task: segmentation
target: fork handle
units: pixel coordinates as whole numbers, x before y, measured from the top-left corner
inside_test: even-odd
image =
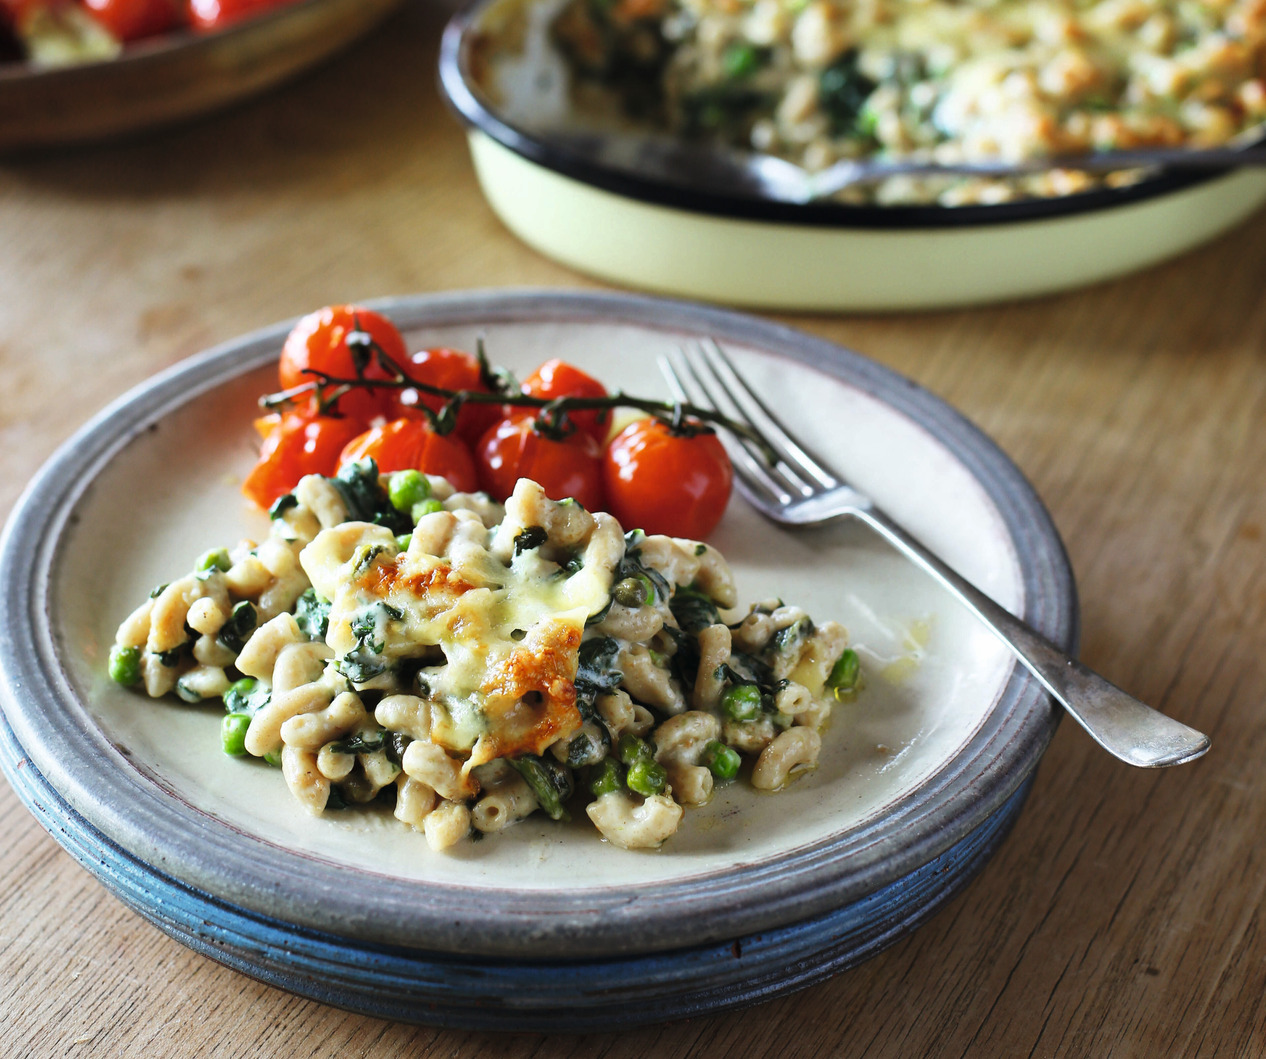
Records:
[[[1004,643],[1068,713],[1105,749],[1126,763],[1142,767],[1160,767],[1180,764],[1201,757],[1210,747],[1208,736],[1141,703],[1067,654],[964,579],[884,513],[876,509],[859,507],[853,513],[949,590]]]

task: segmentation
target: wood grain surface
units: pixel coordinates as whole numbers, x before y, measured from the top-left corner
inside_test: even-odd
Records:
[[[1165,772],[1141,772],[1112,761],[1071,723],[1061,725],[1018,826],[982,874],[930,923],[867,964],[799,994],[744,1011],[613,1036],[498,1036],[441,1031],[366,1019],[279,992],[191,953],[124,908],[70,859],[0,783],[0,1055],[5,1056],[571,1056],[1253,1056],[1266,1054],[1266,933],[1262,924],[1266,700],[1266,215],[1181,260],[1108,285],[1029,303],[909,316],[798,317],[787,322],[861,350],[943,396],[988,431],[1036,484],[1064,535],[1081,585],[1084,660],[1114,681],[1211,735],[1214,749],[1202,762]],[[434,64],[443,11],[414,2],[345,56],[272,95],[197,125],[125,146],[0,162],[0,509],[7,512],[29,475],[78,424],[136,382],[205,346],[332,301],[476,286],[593,284],[520,246],[488,212],[472,179],[461,132],[436,94]]]

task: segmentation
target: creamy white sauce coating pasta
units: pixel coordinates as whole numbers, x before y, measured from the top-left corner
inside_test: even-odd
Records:
[[[426,488],[442,509],[422,511],[406,535],[372,464],[344,468],[338,481],[310,475],[277,507],[268,540],[204,557],[195,573],[165,586],[120,624],[116,647],[138,662],[133,677],[155,698],[173,692],[189,703],[223,698],[241,743],[224,749],[277,763],[292,795],[315,815],[388,796],[398,818],[438,849],[506,828],[539,810],[559,819],[579,806],[608,841],[624,848],[656,848],[678,829],[685,807],[702,805],[747,757],[753,786],[773,791],[816,763],[847,641],[837,622],[814,623],[800,609],[769,600],[740,618],[729,614],[738,600],[731,572],[719,552],[704,543],[625,532],[612,516],[548,500],[538,484],[522,479],[503,508],[480,495],[455,494],[444,479],[430,478]]]

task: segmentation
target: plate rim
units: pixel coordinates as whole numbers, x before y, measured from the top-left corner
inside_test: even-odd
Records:
[[[204,814],[193,817],[133,767],[80,771],[85,761],[124,764],[125,758],[87,718],[62,667],[49,618],[49,575],[80,498],[107,462],[141,432],[196,396],[267,362],[294,321],[284,321],[225,343],[167,369],[110,404],[53,454],[20,497],[0,539],[0,588],[11,602],[0,628],[0,706],[31,761],[61,796],[112,841],[172,877],[233,904],[309,929],[437,951],[512,957],[529,952],[565,957],[664,950],[773,928],[848,902],[924,864],[988,818],[1033,771],[1060,717],[1037,683],[1016,665],[982,727],[947,764],[887,812],[847,833],[792,848],[738,872],[718,871],[625,889],[603,887],[562,893],[481,887],[484,908],[472,915],[469,890],[446,884],[430,885],[421,903],[416,882],[365,873],[315,858],[242,833]],[[997,509],[1020,560],[1027,621],[1070,650],[1078,637],[1076,592],[1066,552],[1047,510],[1020,471],[985,434],[939,398],[892,370],[828,341],[744,314],[679,301],[618,293],[521,289],[417,295],[366,302],[404,328],[531,320],[621,323],[658,330],[708,334],[788,358],[846,381],[919,423],[968,469]],[[339,904],[338,883],[352,877],[369,883],[372,906]],[[15,688],[33,696],[34,707],[17,699]],[[249,851],[267,851],[268,861],[251,858]]]

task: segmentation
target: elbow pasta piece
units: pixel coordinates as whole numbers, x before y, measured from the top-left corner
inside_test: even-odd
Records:
[[[279,651],[271,672],[272,691],[275,696],[318,680],[324,671],[326,662],[334,653],[325,643],[305,641],[287,644]]]
[[[280,654],[289,645],[307,642],[293,616],[287,612],[276,616],[258,628],[250,637],[237,657],[236,666],[244,675],[271,682],[274,668]]]
[[[169,584],[156,598],[150,614],[150,625],[146,647],[149,652],[156,654],[172,650],[186,642],[185,620],[194,597],[194,578],[186,577]]]
[[[324,530],[344,522],[347,517],[346,507],[336,488],[326,479],[318,475],[308,475],[301,479],[294,490],[294,494],[299,504],[315,516]]]
[[[181,696],[185,698],[192,696],[198,699],[218,698],[228,689],[230,683],[223,668],[217,666],[199,665],[190,669],[179,678]]]
[[[218,642],[215,635],[201,635],[194,643],[193,650],[194,659],[200,664],[213,666],[226,667],[234,663],[237,656],[230,650]]]
[[[734,607],[738,601],[737,590],[731,568],[720,552],[710,545],[704,542],[702,554],[698,556],[699,564],[695,576],[695,584],[721,607],[727,609]]]
[[[437,800],[436,792],[426,785],[401,772],[396,779],[397,791],[394,813],[396,818],[416,829],[422,829],[426,817],[435,807]]]
[[[321,747],[317,757],[317,766],[322,775],[333,781],[342,781],[349,775],[357,762],[354,754],[336,751],[329,745]]]
[[[144,647],[149,637],[150,625],[150,617],[154,604],[154,598],[149,598],[126,617],[117,630],[115,641],[119,646],[130,647]]]
[[[468,835],[471,828],[471,815],[469,810],[462,802],[440,801],[442,802],[423,819],[423,830],[430,849],[438,852],[448,848]]]
[[[403,755],[401,764],[404,771],[412,777],[428,785],[445,799],[456,801],[471,797],[477,792],[477,781],[463,773],[463,763],[452,757],[439,745],[425,740],[415,740],[409,744]]]
[[[318,751],[328,743],[345,736],[368,719],[359,697],[351,692],[344,692],[335,697],[331,703],[322,709],[289,717],[280,726],[280,736],[285,745],[307,750]]]
[[[670,763],[665,767],[671,795],[682,806],[692,808],[702,806],[710,800],[714,789],[714,777],[708,768],[697,765]]]
[[[254,554],[248,554],[234,563],[225,574],[226,584],[232,593],[240,598],[255,599],[270,584],[273,578],[267,569]]]
[[[182,672],[181,666],[167,666],[163,664],[159,655],[147,652],[141,657],[142,682],[148,696],[155,698],[161,697],[173,691]]]
[[[281,759],[284,778],[293,795],[314,815],[321,815],[327,805],[331,783],[318,770],[316,754],[291,747],[286,747],[282,750]]]
[[[700,660],[692,693],[692,705],[697,711],[717,708],[724,688],[724,681],[718,674],[719,667],[730,660],[732,649],[732,641],[730,629],[723,624],[714,624],[699,631],[698,638]]]
[[[676,831],[683,813],[682,807],[665,794],[652,795],[640,802],[622,790],[605,793],[586,806],[586,813],[604,837],[613,844],[625,849],[657,848]]]
[[[796,726],[781,733],[760,753],[752,774],[752,785],[758,789],[769,791],[777,790],[786,784],[794,770],[816,766],[822,741],[816,731],[808,727]]]
[[[759,753],[771,742],[777,731],[771,719],[767,715],[755,720],[744,722],[725,720],[722,724],[722,738],[725,743],[744,753],[751,754]]]
[[[707,743],[718,738],[721,731],[721,723],[716,715],[702,711],[692,710],[669,718],[654,730],[653,740],[657,749],[656,760],[663,764],[697,764]]]
[[[439,511],[423,516],[414,527],[408,551],[411,556],[444,555],[457,523],[457,519],[453,513],[446,511]]]
[[[205,596],[194,601],[189,610],[186,620],[190,627],[203,636],[214,636],[228,619],[231,608],[227,605],[227,591],[223,604],[209,596]]]
[[[669,714],[681,713],[685,708],[684,696],[673,680],[669,671],[656,665],[647,648],[641,644],[635,644],[620,651],[619,664],[624,677],[624,686],[633,697]]]
[[[622,732],[633,728],[635,721],[634,705],[627,692],[618,687],[613,693],[599,695],[595,701],[595,709],[614,738]]]
[[[674,539],[663,535],[650,535],[638,545],[638,550],[643,564],[656,570],[673,586],[687,586],[695,581],[700,563],[694,552],[694,542]]]
[[[372,786],[375,794],[389,784],[393,783],[401,773],[401,768],[391,761],[385,751],[380,750],[369,753],[363,753],[357,756],[367,783]]]
[[[653,638],[664,627],[664,615],[657,607],[647,606],[632,608],[613,602],[604,620],[595,627],[599,635],[611,636],[633,642],[646,642]]]
[[[388,730],[400,732],[415,740],[428,741],[430,737],[432,718],[430,704],[418,696],[399,694],[383,697],[375,709],[375,719],[378,724]]]
[[[538,808],[537,798],[527,783],[516,771],[508,770],[494,781],[486,784],[482,795],[476,803],[471,814],[472,824],[477,830],[487,833],[500,831],[529,815]]]
[[[301,569],[276,579],[259,594],[257,605],[257,610],[261,620],[266,621],[279,614],[291,610],[300,596],[309,586],[308,579]]]
[[[330,703],[335,695],[322,683],[312,683],[272,697],[267,704],[255,713],[247,730],[244,745],[250,754],[259,757],[278,751],[282,746],[281,728],[286,721],[301,714],[324,710]]]

